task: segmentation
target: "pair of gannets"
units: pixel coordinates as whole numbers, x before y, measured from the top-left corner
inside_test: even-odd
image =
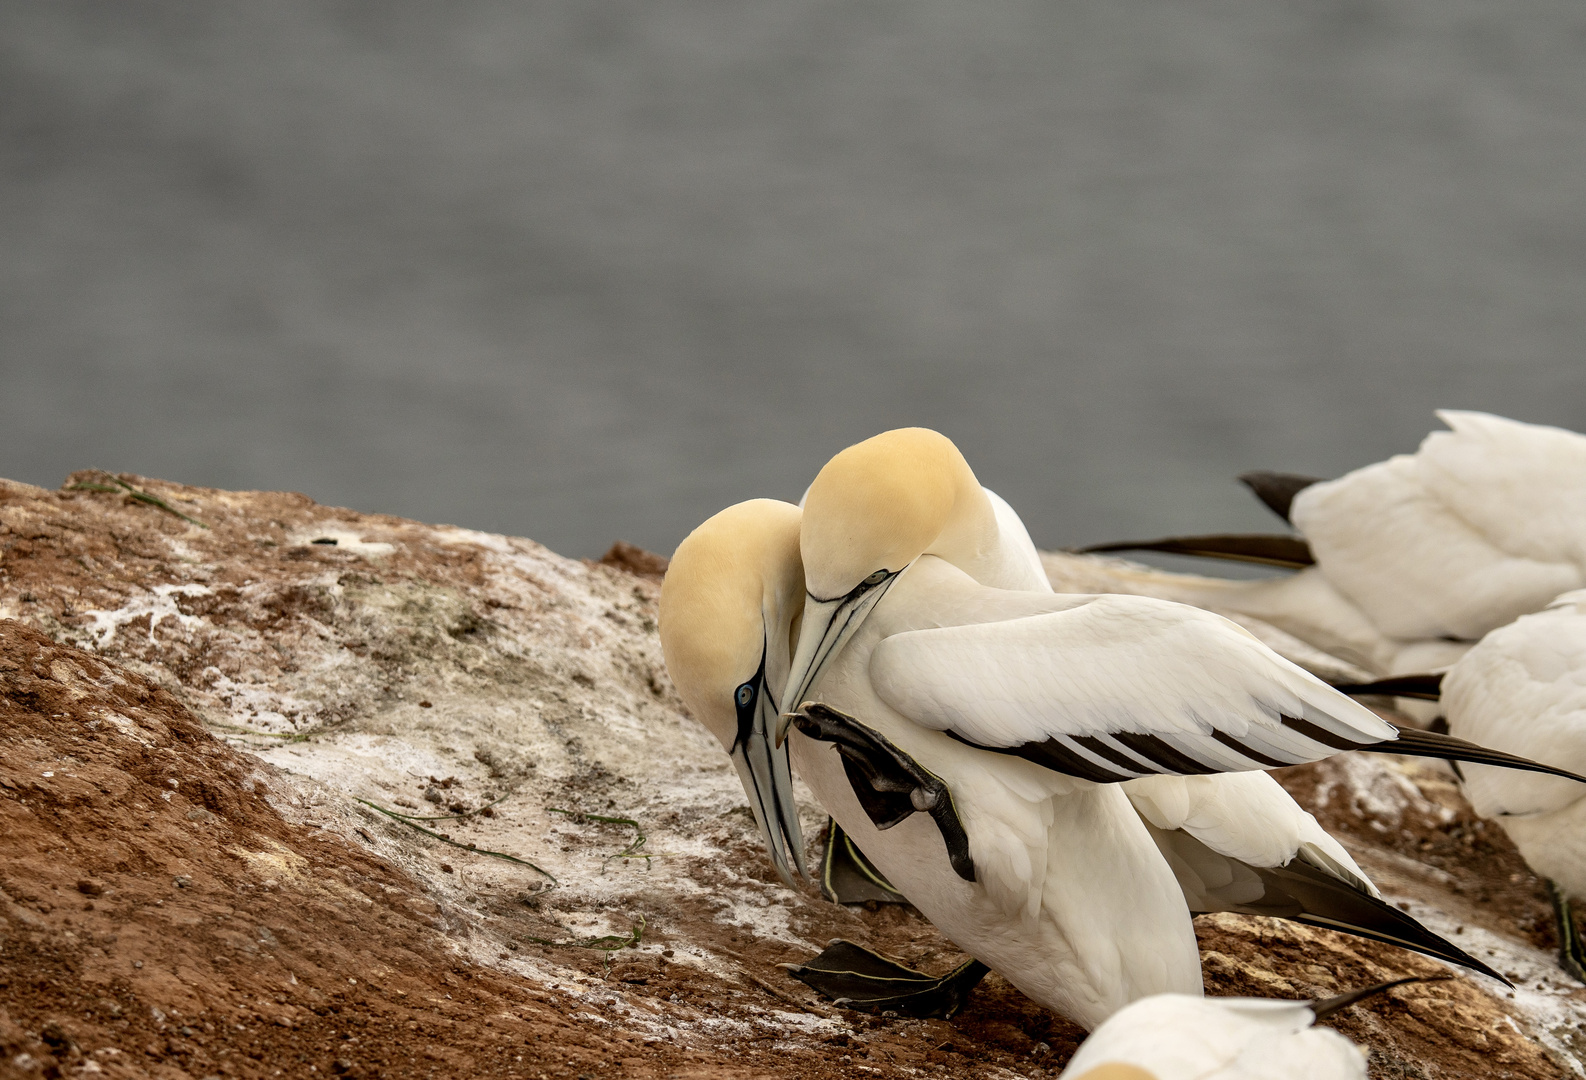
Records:
[[[1201,980],[1190,912],[1228,910],[1292,917],[1387,940],[1490,971],[1381,901],[1350,856],[1260,770],[1394,741],[1394,729],[1216,615],[1144,597],[1054,595],[1017,515],[981,487],[948,439],[910,428],[852,446],[826,465],[799,509],[763,499],[731,508],[700,527],[678,549],[663,588],[661,626],[668,667],[686,703],[732,754],[779,873],[804,865],[787,772],[771,742],[794,723],[789,744],[797,772],[871,862],[950,939],[1034,998],[1090,1028],[1130,1001],[1158,992],[1200,993]],[[810,696],[823,704],[778,717],[777,692],[786,711]]]

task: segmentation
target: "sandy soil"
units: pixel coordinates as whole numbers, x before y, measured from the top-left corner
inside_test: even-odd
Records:
[[[661,668],[654,630],[657,563],[619,549],[611,566],[576,564],[527,542],[317,506],[298,495],[210,491],[124,478],[209,527],[201,528],[125,493],[0,486],[0,936],[0,1069],[5,1075],[244,1076],[784,1076],[1051,1075],[1084,1034],[990,977],[953,1022],[911,1021],[837,1011],[778,969],[841,935],[933,971],[960,955],[907,907],[841,908],[776,884],[724,755],[684,714]],[[1500,832],[1477,821],[1444,769],[1355,756],[1287,772],[1280,779],[1346,843],[1393,900],[1512,976],[1515,993],[1474,975],[1405,987],[1339,1018],[1336,1026],[1371,1048],[1375,1077],[1554,1077],[1574,1072],[1586,994],[1553,970],[1546,897]],[[1271,920],[1221,916],[1199,920],[1208,992],[1311,998],[1403,974],[1449,970],[1393,948]]]

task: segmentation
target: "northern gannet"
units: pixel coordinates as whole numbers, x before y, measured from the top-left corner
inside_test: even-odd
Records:
[[[1577,771],[1586,770],[1586,589],[1561,595],[1540,612],[1524,616],[1489,633],[1449,670],[1442,682],[1442,703],[1451,733]],[[1586,982],[1586,958],[1571,913],[1571,901],[1586,902],[1586,792],[1577,784],[1551,777],[1518,777],[1501,769],[1469,764],[1460,768],[1466,794],[1477,813],[1498,821],[1529,865],[1548,880],[1554,903],[1562,966],[1576,978]]]
[[[811,695],[830,708],[799,713],[799,732],[844,743],[844,768],[865,756],[865,747],[844,740],[843,713],[888,755],[915,763],[929,779],[910,795],[917,809],[939,812],[941,793],[950,793],[964,832],[956,837],[945,826],[934,850],[979,889],[953,896],[945,881],[923,882],[916,860],[897,873],[894,854],[860,841],[869,859],[951,938],[1037,999],[1087,1024],[1141,993],[1180,988],[1151,982],[1184,978],[1173,950],[1187,948],[1188,919],[1153,909],[1154,891],[1138,888],[1170,861],[1194,910],[1257,910],[1271,898],[1274,913],[1368,933],[1330,908],[1336,896],[1300,898],[1273,880],[1285,873],[1350,884],[1352,901],[1374,892],[1346,855],[1261,769],[1393,741],[1394,728],[1273,653],[1232,622],[1196,609],[1141,597],[1066,596],[982,585],[1029,586],[1040,564],[1016,516],[982,489],[951,443],[935,432],[906,428],[851,447],[825,467],[808,492],[800,544],[809,594],[783,710]],[[822,767],[794,742],[794,764],[802,777]],[[917,892],[926,883],[944,892],[934,910]],[[1106,926],[1110,942],[1079,930],[1089,919]],[[1183,878],[1205,873],[1200,888]]]
[[[1059,1080],[1366,1080],[1367,1058],[1356,1045],[1338,1031],[1313,1027],[1315,1021],[1371,996],[1418,979],[1411,976],[1319,1002],[1245,998],[1204,998],[1165,994],[1137,1001],[1110,1018],[1086,1039],[1060,1075]]]
[[[1316,647],[1386,677],[1446,669],[1486,633],[1542,606],[1565,591],[1586,587],[1586,436],[1555,427],[1524,423],[1479,412],[1443,410],[1436,413],[1452,430],[1429,433],[1416,452],[1362,467],[1332,481],[1257,472],[1242,477],[1266,504],[1297,528],[1300,537],[1213,536],[1095,545],[1084,551],[1162,550],[1305,567],[1289,577],[1259,582],[1199,583],[1178,588],[1164,580],[1171,598],[1262,619]]]
[[[777,695],[766,688],[784,686],[791,645],[789,635],[801,609],[803,589],[797,546],[800,509],[787,503],[761,498],[727,508],[696,528],[677,549],[663,583],[659,607],[660,633],[667,670],[695,717],[716,736],[733,761],[778,874],[791,888],[794,869],[808,877],[786,747],[775,747],[771,737],[777,718]],[[790,568],[793,572],[767,573],[767,565]]]

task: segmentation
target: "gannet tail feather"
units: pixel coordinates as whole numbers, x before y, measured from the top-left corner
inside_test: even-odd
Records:
[[[1289,522],[1293,499],[1299,492],[1316,483],[1323,482],[1320,478],[1269,471],[1251,471],[1239,475],[1238,480],[1243,483],[1270,509],[1284,520]]]
[[[1111,542],[1074,549],[1079,554],[1104,553],[1127,551],[1150,551],[1261,564],[1293,569],[1299,569],[1314,565],[1315,559],[1307,542],[1300,537],[1282,534],[1213,534],[1197,536],[1161,538],[1156,540]]]

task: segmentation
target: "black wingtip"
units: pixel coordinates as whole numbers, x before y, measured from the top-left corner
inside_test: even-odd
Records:
[[[1511,986],[1498,972],[1431,930],[1404,911],[1308,863],[1295,860],[1283,867],[1256,869],[1268,889],[1259,906],[1231,908],[1250,914],[1269,914],[1393,945],[1474,970]]]
[[[1409,976],[1367,987],[1351,992],[1314,1002],[1311,1007],[1316,1020],[1320,1020],[1338,1011],[1402,985],[1421,982],[1447,981],[1453,977],[1445,973],[1433,976]]]
[[[1349,683],[1333,684],[1335,689],[1352,696],[1375,695],[1404,697],[1435,701],[1440,700],[1443,674],[1416,674],[1397,676],[1365,683]]]
[[[1449,735],[1407,727],[1399,727],[1399,738],[1358,747],[1362,750],[1398,755],[1437,758],[1449,761],[1488,765],[1551,775],[1586,784],[1586,778],[1569,771],[1521,757],[1490,749]]]
[[[1285,521],[1290,521],[1293,500],[1299,492],[1316,483],[1323,482],[1320,478],[1284,473],[1258,470],[1244,473],[1238,477],[1265,505]]]
[[[1213,534],[1200,536],[1175,537],[1144,541],[1111,542],[1074,549],[1078,554],[1093,554],[1130,551],[1149,551],[1267,565],[1298,570],[1315,564],[1314,557],[1306,541],[1300,537],[1282,534]]]

